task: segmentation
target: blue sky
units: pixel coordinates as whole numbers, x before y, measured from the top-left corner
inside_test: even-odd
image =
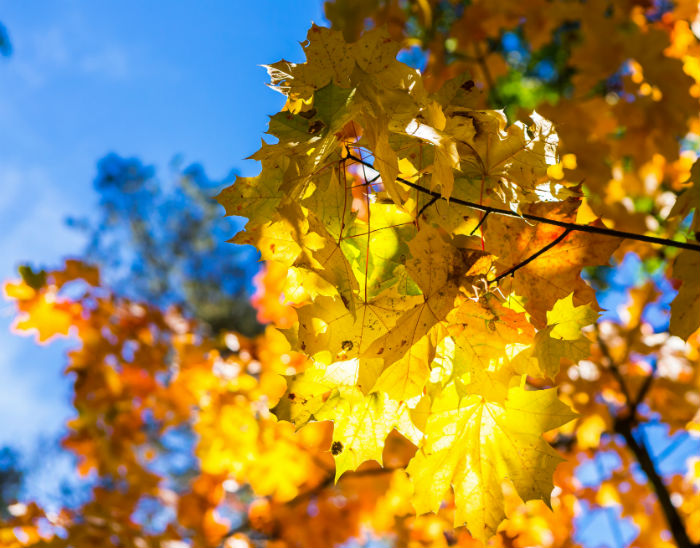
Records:
[[[0,2],[0,18],[9,32],[14,54],[8,59],[0,59],[0,204],[0,280],[15,277],[18,264],[55,265],[65,256],[82,252],[82,236],[65,226],[65,218],[90,216],[98,201],[92,186],[97,160],[109,152],[138,157],[164,171],[173,156],[182,154],[186,163],[201,162],[211,178],[222,178],[234,168],[246,175],[258,173],[257,163],[243,159],[255,151],[267,126],[267,115],[279,111],[284,98],[265,86],[267,74],[259,65],[285,58],[292,61],[304,59],[300,45],[311,22],[323,23],[321,0],[282,0],[182,2],[164,1],[36,1],[30,2]],[[41,437],[55,438],[70,413],[70,380],[63,377],[65,342],[38,348],[31,339],[10,335],[12,308],[0,300],[0,384],[4,387],[0,405],[0,445],[8,443],[30,450]]]

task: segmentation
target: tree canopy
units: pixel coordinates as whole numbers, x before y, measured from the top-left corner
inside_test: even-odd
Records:
[[[265,263],[253,301],[265,333],[248,338],[231,330],[232,323],[206,316],[206,299],[240,301],[240,285],[228,286],[236,266],[217,252],[210,255],[212,279],[176,267],[170,260],[152,279],[182,297],[169,301],[109,287],[86,261],[68,260],[62,267],[38,273],[27,268],[4,289],[17,308],[16,330],[34,333],[39,343],[72,332],[81,342],[68,356],[67,373],[74,375],[76,416],[64,441],[93,485],[88,501],[55,513],[28,501],[11,505],[0,535],[7,546],[217,546],[324,547],[336,545],[546,547],[595,546],[700,546],[700,213],[698,4],[650,2],[336,0],[325,5],[331,28],[312,25],[303,44],[305,63],[281,61],[269,65],[270,85],[285,95],[284,109],[270,118],[267,139],[252,157],[262,165],[259,176],[239,177],[216,197],[228,215],[248,218],[232,242],[256,247]],[[200,215],[192,233],[163,222],[186,266],[197,246],[183,245],[222,231],[211,215]],[[138,193],[134,226],[151,237],[143,221],[161,218],[157,204]],[[136,179],[139,193],[153,176],[102,179],[121,196]]]

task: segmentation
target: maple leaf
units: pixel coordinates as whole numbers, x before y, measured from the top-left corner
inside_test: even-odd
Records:
[[[377,392],[366,395],[354,387],[341,387],[333,393],[315,415],[316,420],[333,420],[333,441],[330,449],[335,458],[336,468],[335,476],[336,482],[345,471],[356,470],[364,461],[373,460],[382,465],[382,453],[387,435],[396,427],[405,408],[399,402],[389,399],[387,395]]]
[[[590,354],[590,341],[582,334],[581,329],[595,322],[599,315],[587,305],[575,307],[573,303],[573,292],[566,297],[557,301],[551,311],[547,312],[547,327],[536,334],[533,353],[538,365],[533,369],[528,368],[524,371],[532,375],[554,379],[559,371],[561,359],[576,363]]]
[[[354,470],[365,461],[372,460],[382,463],[382,452],[387,435],[396,427],[415,439],[416,433],[405,405],[380,392],[364,393],[355,384],[362,380],[358,362],[354,360],[337,363],[328,368],[314,366],[299,374],[287,379],[288,384],[287,391],[273,411],[279,419],[290,420],[299,428],[313,421],[334,421],[333,438],[330,448],[336,463],[336,480],[348,470]]]
[[[434,398],[425,429],[427,438],[406,469],[414,486],[413,503],[418,513],[437,512],[450,486],[454,488],[457,506],[454,519],[456,526],[465,524],[474,537],[484,541],[493,534],[505,515],[501,482],[510,480],[523,500],[540,499],[548,502],[552,487],[551,476],[561,457],[541,439],[542,433],[567,423],[576,416],[556,398],[556,390],[528,391],[516,386],[511,388],[494,374],[485,372],[477,383],[487,386],[487,395],[483,397],[483,386],[463,398],[454,382],[445,387]]]
[[[328,363],[360,356],[371,356],[369,349],[373,343],[394,329],[398,319],[402,317],[406,308],[413,306],[421,297],[405,297],[398,294],[394,287],[381,293],[369,301],[355,303],[355,314],[351,313],[340,298],[319,297],[313,304],[298,309],[299,322],[298,337],[301,348],[310,355],[320,359],[319,353],[324,353],[328,358],[324,360]]]
[[[698,273],[700,269],[700,253],[687,250],[682,250],[676,259],[673,266],[673,274],[674,278],[681,280],[681,286],[677,295],[671,304],[670,332],[686,340],[700,325],[700,277]]]
[[[408,245],[412,256],[406,262],[406,270],[421,291],[424,300],[407,311],[396,321],[396,329],[381,339],[374,342],[367,355],[381,356],[387,366],[401,358],[437,323],[445,319],[451,309],[462,284],[467,282],[463,277],[481,253],[477,252],[461,252],[440,230],[430,227],[424,227]]]
[[[466,300],[451,313],[450,320],[460,324],[465,328],[454,337],[455,346],[454,367],[454,375],[460,376],[490,369],[497,369],[508,363],[517,351],[531,344],[535,335],[533,327],[526,321],[525,314],[503,306],[494,295],[488,294],[477,302]]]
[[[524,307],[537,321],[544,324],[547,311],[552,309],[556,301],[565,297],[573,291],[575,300],[580,303],[589,303],[595,301],[594,291],[579,277],[584,266],[604,264],[619,244],[619,240],[613,237],[574,232],[564,235],[565,228],[539,223],[529,226],[519,219],[500,216],[496,219],[489,218],[486,222],[487,228],[485,240],[486,250],[499,258],[496,264],[501,274],[518,265],[544,247],[563,235],[563,239],[553,248],[513,272],[513,276],[505,279],[503,284],[525,299]],[[532,204],[525,210],[529,213],[561,221],[573,221],[580,201],[574,197],[561,202]]]
[[[57,335],[67,336],[74,321],[74,315],[70,305],[57,298],[55,294],[49,292],[39,296],[24,308],[24,314],[13,324],[13,330],[21,332],[26,331],[36,333],[38,342],[45,343]]]
[[[58,296],[58,289],[55,284],[32,287],[26,281],[8,282],[3,286],[6,298],[15,300],[20,314],[12,326],[12,331],[35,333],[38,342],[42,344],[47,342],[58,335],[68,336],[71,327],[79,316],[79,310],[69,301]],[[45,272],[40,278],[45,285],[47,276]],[[67,280],[61,279],[62,284]]]
[[[225,209],[227,215],[235,215],[247,217],[255,221],[268,218],[273,214],[283,197],[279,189],[284,169],[279,163],[266,162],[262,174],[252,178],[237,178],[235,184],[222,190],[216,199]]]

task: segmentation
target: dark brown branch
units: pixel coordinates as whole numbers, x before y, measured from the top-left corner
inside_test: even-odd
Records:
[[[453,197],[447,201],[477,210],[509,217],[524,219],[554,226],[558,226],[572,231],[596,234],[638,241],[700,252],[700,243],[680,242],[671,239],[655,237],[616,230],[611,228],[565,222],[525,213],[518,213],[508,210],[487,206]],[[397,181],[419,191],[440,199],[444,199],[440,193],[426,188],[397,176]],[[348,158],[361,164],[374,169],[371,164],[348,153]]]
[[[369,186],[376,182],[381,176],[382,175],[376,175],[376,176],[372,178],[372,179],[356,185],[351,186],[350,188],[357,188],[362,187]]]
[[[504,278],[515,273],[519,269],[525,266],[550,249],[554,247],[562,241],[571,231],[571,229],[567,229],[558,236],[558,237],[522,261],[496,277],[493,282],[497,283]]]
[[[643,441],[637,441],[633,434],[634,421],[633,416],[615,420],[615,431],[623,437],[652,485],[667,522],[672,536],[678,548],[700,548],[700,544],[692,543],[679,514],[672,502],[667,488],[655,467],[652,459]]]
[[[622,436],[646,475],[654,490],[667,522],[670,531],[678,548],[700,548],[700,544],[693,544],[690,540],[680,515],[671,500],[669,492],[655,466],[651,456],[643,441],[637,441],[632,430],[638,425],[637,409],[651,386],[656,371],[655,367],[644,382],[636,396],[632,398],[628,387],[617,365],[613,360],[607,345],[598,331],[597,340],[601,351],[607,362],[608,368],[619,384],[620,388],[626,399],[626,408],[627,412],[624,417],[614,417],[614,431]]]
[[[626,401],[627,417],[634,421],[637,420],[636,416],[638,407],[643,401],[651,386],[655,376],[656,370],[656,366],[652,367],[652,370],[643,382],[634,399],[620,371],[618,366],[613,360],[607,345],[601,336],[599,330],[597,330],[597,341],[600,349],[607,362],[608,368],[618,383]]]

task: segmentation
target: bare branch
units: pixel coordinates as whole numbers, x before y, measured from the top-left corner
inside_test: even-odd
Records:
[[[627,232],[604,227],[571,223],[525,213],[517,213],[509,210],[487,206],[453,197],[446,201],[481,211],[509,217],[524,219],[554,226],[558,226],[572,231],[596,234],[638,241],[700,252],[700,243],[684,242],[675,241],[669,238],[661,238]],[[440,199],[444,199],[440,193],[426,188],[397,176],[397,181],[419,191]],[[349,153],[346,157],[365,166],[375,169],[371,164]]]
[[[652,459],[643,441],[638,441],[633,434],[634,417],[616,419],[614,427],[616,432],[622,435],[646,475],[654,490],[665,517],[671,533],[678,548],[700,548],[700,544],[692,543],[687,533],[686,529],[678,512],[671,500],[669,492],[661,477],[655,467]]]

